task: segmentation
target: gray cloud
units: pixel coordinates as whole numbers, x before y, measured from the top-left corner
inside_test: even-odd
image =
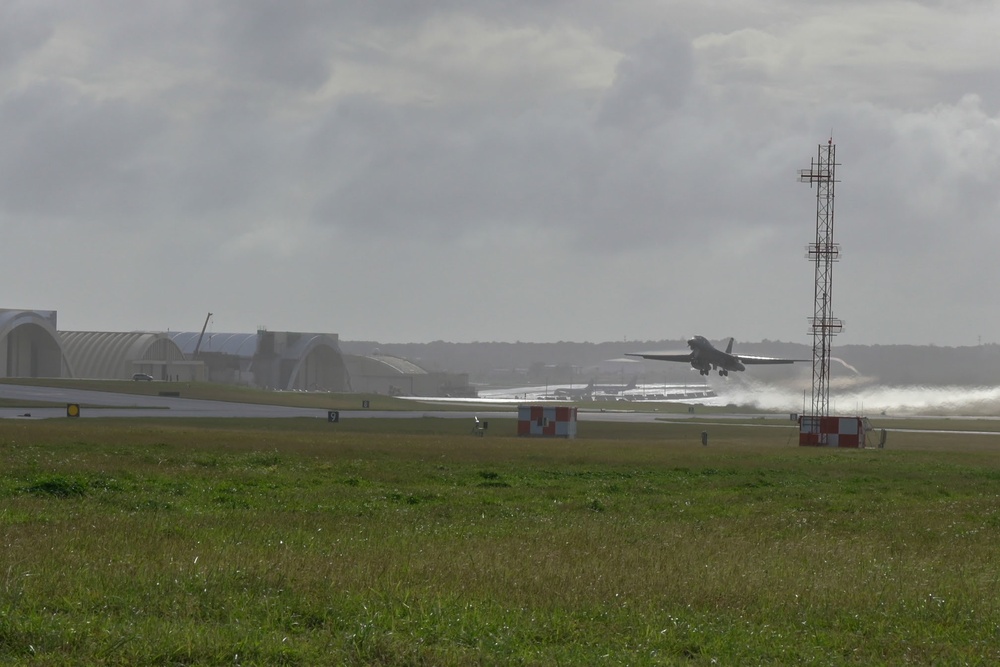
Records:
[[[0,6],[0,73],[9,72],[19,65],[26,54],[30,53],[52,35],[52,24],[44,9],[32,2],[23,0],[7,2]]]
[[[632,129],[645,128],[663,123],[669,119],[673,111],[683,104],[692,85],[693,73],[693,60],[690,43],[665,31],[639,43],[633,51],[625,56],[619,63],[614,81],[605,95],[601,108],[600,119],[604,123]]]
[[[33,218],[74,218],[83,223],[135,216],[146,208],[145,202],[155,196],[157,174],[143,158],[148,139],[162,129],[162,119],[147,109],[141,109],[120,100],[94,100],[65,85],[55,82],[36,84],[6,97],[0,111],[4,149],[0,153],[0,197],[6,210],[15,215]]]
[[[333,330],[347,337],[413,340],[649,338],[697,334],[801,340],[811,308],[812,268],[802,257],[813,232],[815,193],[795,179],[832,131],[842,164],[836,211],[844,258],[837,268],[837,313],[849,322],[845,342],[951,342],[971,339],[956,322],[966,318],[979,335],[1000,324],[982,305],[999,270],[992,259],[1000,173],[994,34],[999,15],[986,4],[835,3],[820,8],[782,1],[665,7],[637,0],[620,3],[536,3],[200,2],[105,4],[21,3],[0,8],[0,220],[9,241],[0,252],[0,278],[18,287],[7,306],[56,307],[70,328],[182,328],[212,309],[221,328],[251,330],[256,326]],[[20,279],[44,262],[54,278],[38,286]],[[67,304],[61,283],[86,284],[88,296]],[[455,304],[473,301],[489,304],[476,319]],[[80,230],[95,251],[87,255],[70,230]],[[101,289],[128,270],[129,285]],[[532,298],[559,302],[546,308],[525,307]]]
[[[240,1],[223,3],[216,17],[215,33],[220,41],[220,64],[234,76],[243,79],[257,79],[278,86],[314,90],[326,83],[330,73],[330,40],[338,37],[336,13],[329,10],[329,4],[320,2],[288,2],[276,3],[265,0]]]

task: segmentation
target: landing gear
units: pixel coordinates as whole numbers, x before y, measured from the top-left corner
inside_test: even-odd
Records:
[[[724,369],[720,369],[718,372],[720,376],[724,377],[728,377],[729,371]]]

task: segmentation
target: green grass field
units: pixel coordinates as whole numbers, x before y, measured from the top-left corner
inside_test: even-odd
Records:
[[[734,424],[711,427],[711,446],[700,446],[700,424],[581,424],[577,440],[516,439],[513,420],[493,420],[486,438],[472,437],[466,420],[349,420],[333,425],[317,420],[65,420],[0,422],[0,663],[18,665],[327,665],[497,665],[992,664],[1000,660],[1000,441],[996,436],[893,433],[885,450],[837,451],[798,448],[793,429]]]

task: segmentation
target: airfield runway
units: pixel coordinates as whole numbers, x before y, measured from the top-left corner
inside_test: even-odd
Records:
[[[162,417],[244,418],[314,418],[327,420],[329,410],[192,399],[167,396],[152,396],[60,388],[0,384],[0,399],[15,400],[25,402],[76,404],[86,406],[81,410],[80,417],[126,417],[139,418]],[[492,408],[483,411],[412,410],[402,411],[368,410],[338,410],[341,418],[408,418],[433,417],[470,419],[474,414],[484,418],[509,418],[516,415],[516,409],[500,410]],[[66,407],[0,408],[0,419],[40,419],[66,417]]]
[[[28,402],[83,405],[80,416],[84,418],[111,417],[121,418],[178,417],[226,418],[314,418],[327,420],[328,410],[192,399],[166,396],[152,396],[60,388],[0,384],[0,399]],[[485,419],[516,418],[516,408],[513,404],[506,408],[487,404],[467,405],[465,410],[443,410],[425,409],[403,410],[338,410],[341,419],[374,418],[427,418],[470,419],[474,416]],[[683,414],[667,415],[649,412],[585,410],[581,409],[578,414],[579,421],[630,422],[652,422],[665,419],[688,419],[703,415]],[[33,419],[66,418],[66,407],[0,408],[0,419]],[[712,415],[712,419],[745,418],[745,415]],[[774,420],[787,422],[788,416],[775,415]]]
[[[150,396],[49,387],[40,387],[0,384],[0,398],[25,402],[76,404],[84,406],[79,416],[83,418],[164,418],[305,418],[328,419],[328,410],[192,399],[166,396]],[[470,419],[474,416],[484,420],[516,418],[516,405],[506,408],[488,404],[480,404],[480,410],[470,403],[465,410],[441,410],[425,409],[401,410],[337,409],[340,419],[410,419],[421,418]],[[577,420],[584,422],[652,423],[670,421],[691,421],[708,425],[729,420],[747,420],[748,414],[733,413],[719,414],[638,412],[629,410],[591,410],[580,408]],[[67,407],[0,408],[0,419],[34,420],[39,419],[67,418]],[[790,421],[788,413],[753,414],[754,423],[743,425],[767,428],[795,428],[795,422]],[[1000,432],[939,429],[928,430],[916,429],[925,433],[1000,436]],[[887,431],[911,432],[915,429],[903,428],[895,429],[888,425]]]

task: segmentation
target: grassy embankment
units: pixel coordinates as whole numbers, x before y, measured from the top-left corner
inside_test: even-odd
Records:
[[[515,439],[512,419],[495,421],[484,439],[469,436],[465,420],[348,421],[334,426],[317,420],[191,421],[167,420],[0,421],[0,662],[7,664],[382,664],[988,664],[1000,659],[1000,502],[1000,459],[994,437],[893,433],[886,451],[830,451],[798,448],[784,429],[713,425],[711,446],[701,447],[697,424],[622,425],[582,423],[575,442]]]

